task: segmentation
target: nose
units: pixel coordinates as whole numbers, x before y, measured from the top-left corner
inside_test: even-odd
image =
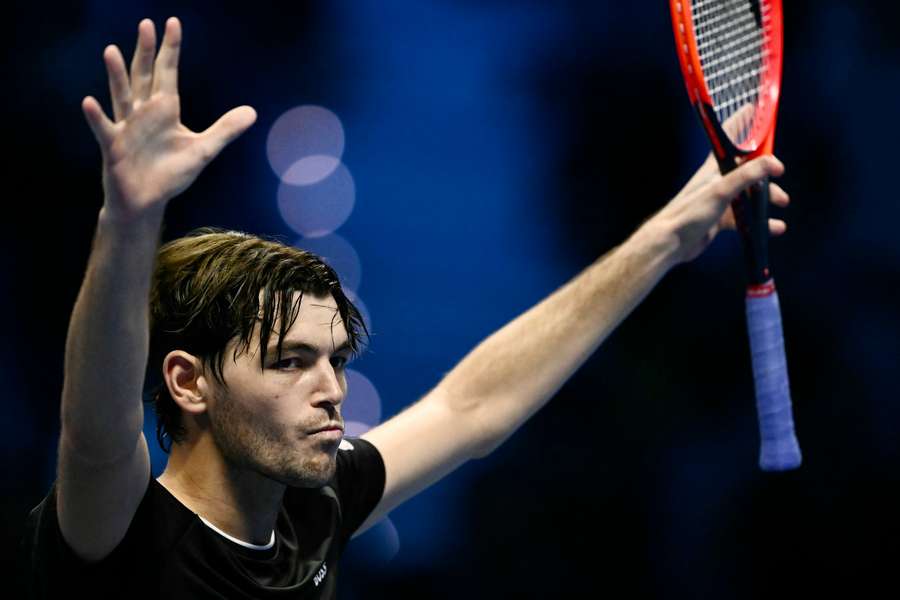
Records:
[[[314,404],[319,405],[328,404],[336,407],[342,403],[346,395],[346,385],[342,371],[337,371],[328,360],[324,360],[320,364],[317,370],[319,374]]]

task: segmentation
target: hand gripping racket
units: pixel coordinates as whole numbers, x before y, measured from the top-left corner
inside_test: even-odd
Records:
[[[782,69],[782,0],[670,0],[670,9],[680,65],[691,102],[697,111],[723,175],[735,168],[739,159],[748,160],[772,152]],[[768,472],[797,468],[801,462],[801,453],[795,436],[778,297],[768,264],[768,223],[769,183],[767,179],[744,191],[731,204],[744,245],[747,275],[746,313],[752,360],[761,441],[760,467]]]

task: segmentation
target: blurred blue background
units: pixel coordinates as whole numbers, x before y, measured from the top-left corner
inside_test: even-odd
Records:
[[[115,42],[130,62],[140,18],[181,17],[184,29],[180,74],[183,122],[200,131],[233,106],[250,103],[260,115],[253,128],[227,149],[169,209],[164,240],[208,224],[296,240],[277,210],[278,179],[265,157],[268,131],[283,113],[301,104],[325,107],[340,119],[346,139],[342,159],[355,189],[354,209],[338,232],[358,254],[361,274],[357,294],[369,311],[373,332],[370,351],[353,366],[375,386],[386,419],[423,395],[479,341],[545,296],[615,245],[676,193],[707,153],[706,141],[689,106],[675,58],[667,3],[422,0],[410,2],[361,0],[311,3],[149,2],[16,3],[6,6],[3,61],[6,183],[0,263],[7,342],[1,347],[0,380],[8,396],[2,415],[4,565],[10,563],[25,515],[46,493],[53,479],[66,326],[84,269],[102,196],[99,152],[80,111],[80,99],[91,94],[110,106],[101,52]],[[763,474],[757,467],[758,437],[744,321],[741,251],[736,235],[724,234],[695,262],[675,269],[541,412],[492,455],[463,468],[391,514],[391,521],[354,541],[342,568],[341,598],[562,597],[577,593],[663,598],[748,598],[859,592],[888,584],[900,549],[900,415],[896,374],[900,361],[900,245],[895,182],[900,96],[900,9],[895,2],[787,1],[785,67],[776,152],[788,168],[780,183],[792,196],[786,236],[772,242],[771,253],[781,299],[797,429],[806,462],[795,473]]]

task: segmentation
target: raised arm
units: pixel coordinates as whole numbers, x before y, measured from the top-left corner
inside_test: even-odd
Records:
[[[149,456],[142,430],[143,412],[141,398],[148,351],[148,296],[163,214],[168,201],[188,187],[217,153],[255,121],[255,112],[249,107],[234,108],[203,133],[194,133],[181,124],[176,80],[182,28],[177,18],[169,18],[159,53],[156,57],[155,25],[147,19],[139,24],[137,46],[128,72],[119,48],[108,45],[103,54],[108,74],[113,112],[111,121],[95,99],[87,96],[82,103],[83,112],[102,152],[104,197],[85,277],[70,320],[66,346],[57,485],[57,506],[61,530],[69,545],[83,558],[97,560],[108,554],[124,536],[149,481]]]
[[[734,227],[728,203],[742,189],[766,175],[780,175],[784,167],[771,156],[749,162],[722,178],[711,157],[677,196],[626,240],[547,298],[487,338],[461,361],[428,395],[402,413],[363,435],[380,450],[386,465],[386,486],[383,498],[360,532],[406,499],[442,477],[467,460],[487,455],[544,405],[611,332],[632,311],[672,266],[693,259],[707,246],[721,228]],[[789,201],[785,192],[772,183],[772,203],[784,206]],[[769,227],[774,235],[785,231],[784,222],[772,220]]]

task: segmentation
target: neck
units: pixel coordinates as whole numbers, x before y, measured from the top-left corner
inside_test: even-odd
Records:
[[[173,444],[166,469],[158,480],[171,494],[189,509],[231,536],[253,544],[264,545],[269,544],[285,489],[285,485],[248,469],[229,464],[221,454],[210,436],[201,436],[197,439]]]

